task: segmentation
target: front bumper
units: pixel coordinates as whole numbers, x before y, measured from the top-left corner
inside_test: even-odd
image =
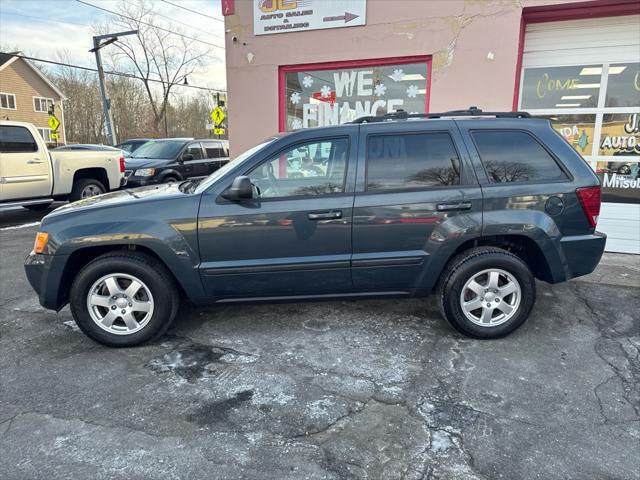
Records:
[[[150,185],[155,185],[161,183],[158,178],[154,176],[144,177],[136,176],[132,175],[126,178],[126,186],[132,188]]]
[[[567,276],[566,280],[591,273],[595,270],[604,252],[606,241],[606,234],[597,231],[592,234],[586,235],[572,236],[564,237],[560,241],[566,262],[565,268]]]
[[[69,285],[65,285],[62,281],[62,276],[68,255],[54,255],[36,254],[32,251],[25,259],[24,264],[25,272],[28,280],[32,287],[38,295],[40,304],[45,308],[57,311],[65,305],[67,300],[64,297],[65,292],[68,292]]]

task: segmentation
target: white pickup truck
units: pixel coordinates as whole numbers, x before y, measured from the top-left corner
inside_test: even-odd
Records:
[[[32,124],[14,121],[0,121],[0,208],[8,206],[23,206],[30,209],[45,209],[55,200],[68,200],[73,201],[118,189],[126,183],[124,176],[124,157],[122,151],[48,151],[46,144]]]

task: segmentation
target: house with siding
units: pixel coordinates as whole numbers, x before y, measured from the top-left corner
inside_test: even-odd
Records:
[[[45,141],[49,143],[56,143],[51,138],[52,131],[48,125],[51,107],[60,123],[57,130],[58,136],[58,144],[66,142],[63,102],[66,98],[60,90],[37,68],[28,60],[11,53],[0,53],[0,119],[29,122],[35,125]]]

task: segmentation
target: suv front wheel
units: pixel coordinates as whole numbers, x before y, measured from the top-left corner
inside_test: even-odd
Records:
[[[437,292],[439,297],[440,311],[453,327],[467,336],[486,339],[502,337],[514,331],[527,319],[535,302],[536,292],[535,280],[528,267],[520,258],[503,249],[492,247],[477,247],[464,252],[452,259],[441,277]]]
[[[102,344],[114,347],[123,347],[134,346],[159,337],[166,331],[178,310],[179,296],[173,277],[162,264],[152,257],[138,252],[119,251],[105,254],[97,258],[83,268],[73,281],[70,297],[70,306],[72,314],[77,324],[89,337]]]

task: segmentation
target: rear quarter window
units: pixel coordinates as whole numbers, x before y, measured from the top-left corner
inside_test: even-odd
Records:
[[[531,135],[524,131],[486,130],[477,130],[471,132],[472,137],[487,175],[492,183],[542,182],[566,180],[567,176],[547,150]]]

